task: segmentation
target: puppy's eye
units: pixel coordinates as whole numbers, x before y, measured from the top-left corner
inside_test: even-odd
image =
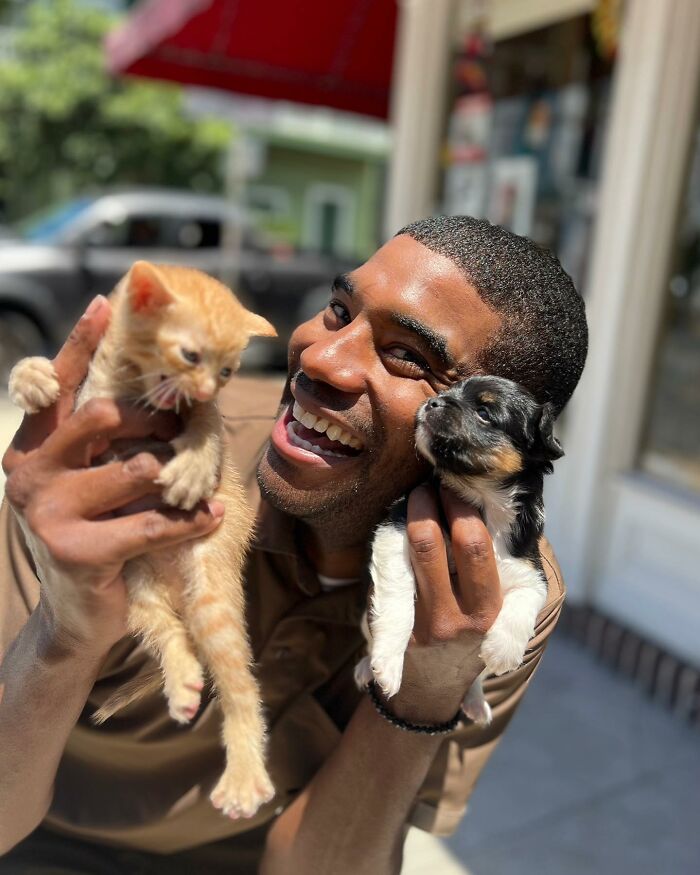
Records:
[[[180,351],[182,356],[185,361],[191,364],[197,364],[200,362],[201,358],[200,354],[194,351],[183,348],[182,347]]]
[[[220,370],[220,377],[223,379],[227,379],[231,376],[232,372],[232,368],[228,367],[225,367]]]
[[[485,423],[490,424],[492,423],[492,419],[491,414],[488,408],[484,406],[480,406],[476,411],[477,416]]]

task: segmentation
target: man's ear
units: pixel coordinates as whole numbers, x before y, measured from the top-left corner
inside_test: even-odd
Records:
[[[260,315],[247,311],[245,326],[249,336],[277,337],[277,332],[270,322]]]
[[[560,458],[565,454],[562,446],[558,439],[553,435],[553,430],[555,419],[554,407],[549,401],[542,406],[534,444],[537,455],[547,461],[553,461]]]
[[[146,261],[137,261],[132,266],[126,278],[127,295],[133,312],[145,315],[152,315],[173,302],[174,298],[168,288],[162,275],[158,270],[156,266]]]

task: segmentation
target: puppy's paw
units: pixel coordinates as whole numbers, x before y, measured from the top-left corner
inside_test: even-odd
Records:
[[[169,713],[172,719],[181,724],[187,724],[193,719],[199,709],[201,701],[201,695],[204,685],[204,680],[201,667],[195,658],[191,657],[183,661],[182,665],[175,671],[171,670],[165,676],[164,690],[168,703]]]
[[[500,675],[515,669],[522,663],[528,641],[530,636],[521,630],[515,630],[504,624],[500,624],[496,621],[485,637],[481,647],[480,656],[484,662],[489,674]]]
[[[165,465],[156,482],[164,487],[163,492],[163,498],[170,505],[190,511],[202,498],[211,498],[217,486],[217,478],[216,473],[203,467],[200,460],[191,452],[182,452]]]
[[[58,399],[60,392],[60,385],[52,362],[44,357],[31,357],[20,360],[11,371],[8,387],[9,397],[14,404],[30,414],[36,413],[41,409],[48,407]]]
[[[373,679],[373,676],[369,657],[366,656],[358,662],[354,671],[354,680],[359,690],[364,690]]]
[[[215,808],[219,810],[226,816],[234,820],[242,817],[247,818],[254,816],[260,807],[271,800],[275,794],[274,787],[264,766],[260,765],[254,768],[235,768],[231,766],[227,767],[210,796],[210,800]]]
[[[462,710],[466,716],[479,726],[488,726],[492,721],[492,711],[481,690],[480,687],[472,687],[465,697],[462,703]]]
[[[376,681],[388,698],[393,697],[400,690],[403,668],[403,663],[404,659],[403,654],[386,656],[373,654],[371,660],[371,671]]]

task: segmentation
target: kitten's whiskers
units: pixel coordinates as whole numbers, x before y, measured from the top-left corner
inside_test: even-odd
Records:
[[[175,375],[158,383],[142,395],[139,400],[143,400],[144,406],[149,405],[157,408],[174,388],[177,393],[177,387],[174,385],[177,378]]]

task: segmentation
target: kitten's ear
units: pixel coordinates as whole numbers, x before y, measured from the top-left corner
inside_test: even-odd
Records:
[[[162,276],[154,264],[144,261],[137,261],[132,266],[126,278],[127,295],[133,312],[145,315],[153,315],[172,302],[174,298],[168,289]]]
[[[544,460],[549,461],[553,461],[560,458],[565,454],[562,446],[558,439],[554,436],[553,431],[555,417],[554,406],[548,402],[543,405],[538,425],[535,442],[535,446]]]
[[[277,332],[270,322],[260,315],[247,311],[245,325],[247,331],[250,336],[277,337]]]

